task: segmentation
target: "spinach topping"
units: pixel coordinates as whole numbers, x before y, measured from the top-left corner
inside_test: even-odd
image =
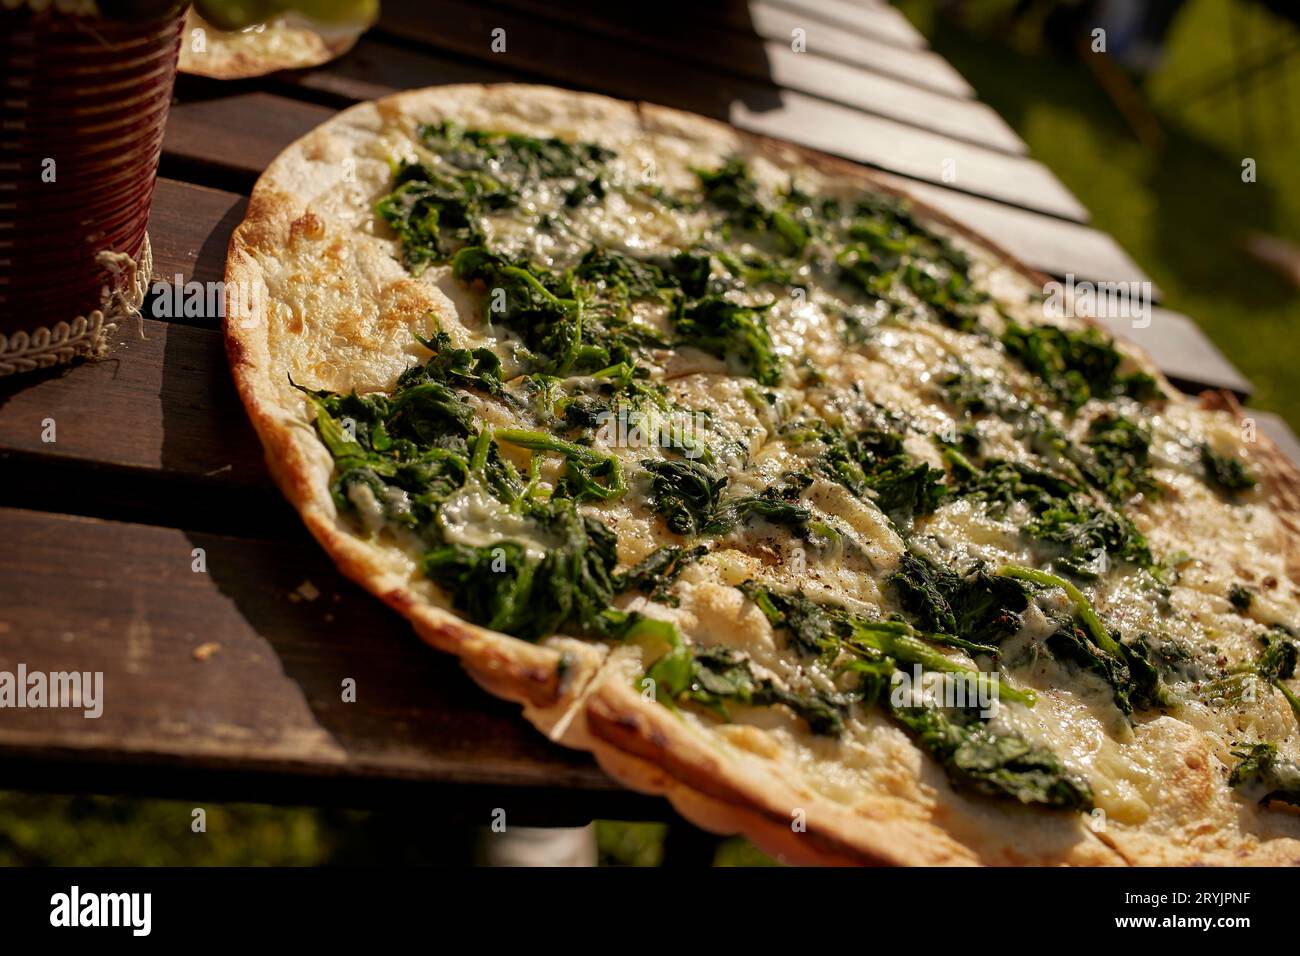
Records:
[[[995,654],[1000,643],[1018,633],[1023,625],[1022,614],[1028,606],[1028,592],[1024,585],[1014,578],[993,574],[978,565],[965,574],[935,564],[923,556],[913,552],[902,554],[898,569],[887,579],[903,609],[920,630],[953,634],[974,645],[983,646]]]
[[[725,476],[716,476],[699,460],[646,460],[641,463],[650,477],[649,503],[652,510],[664,517],[669,530],[682,535],[726,536],[751,520],[760,519],[795,529],[799,536],[809,540],[831,540],[839,535],[830,527],[814,519],[812,510],[800,502],[800,496],[812,481],[810,476],[792,473],[757,494],[723,498],[721,494],[727,483]]]
[[[751,232],[769,235],[788,253],[801,253],[809,240],[808,232],[787,210],[768,205],[760,199],[756,182],[749,173],[747,165],[741,158],[732,158],[717,170],[694,170],[702,185],[705,201],[727,212],[728,222]]]
[[[802,285],[798,267],[805,263],[818,273],[834,278],[869,304],[889,314],[926,316],[963,332],[978,328],[978,307],[990,300],[969,278],[969,258],[945,238],[927,228],[913,216],[905,202],[882,196],[866,196],[851,204],[812,197],[792,187],[766,200],[743,158],[732,158],[717,170],[696,170],[706,204],[724,212],[722,227],[724,245],[715,252],[728,272],[748,284]],[[873,310],[842,301],[825,289],[828,309],[844,318],[849,334],[856,334],[873,324]],[[752,245],[741,251],[726,246],[735,244],[737,230],[745,237],[764,244],[771,254],[756,251]]]
[[[1280,625],[1275,625],[1270,632],[1260,635],[1259,640],[1263,649],[1255,664],[1258,675],[1279,691],[1290,705],[1296,716],[1300,721],[1300,698],[1281,682],[1294,678],[1300,656],[1300,646],[1292,639],[1290,630]]]
[[[1056,754],[1047,747],[1032,743],[1018,733],[993,730],[970,709],[943,710],[930,707],[891,708],[891,716],[912,732],[919,746],[943,766],[955,789],[1062,810],[1087,810],[1093,806],[1094,798],[1086,782],[1069,772]]]
[[[503,396],[502,366],[499,357],[488,348],[463,349],[452,347],[450,335],[438,330],[431,339],[417,338],[424,347],[434,354],[424,365],[414,365],[404,371],[397,380],[396,389],[400,391],[411,386],[430,381],[466,389],[477,389],[496,397]]]
[[[578,513],[575,502],[584,498],[605,499],[623,489],[618,460],[545,434],[503,429],[495,437],[536,451],[558,453],[566,458],[568,473],[547,501],[535,498],[512,466],[502,458],[491,431],[478,423],[461,391],[472,387],[493,395],[501,390],[496,364],[472,351],[451,349],[444,334],[425,342],[435,352],[425,364],[405,371],[392,395],[304,391],[315,407],[317,432],[335,459],[334,499],[341,511],[358,512],[366,495],[385,521],[414,532],[428,546],[421,563],[424,574],[448,592],[455,607],[477,623],[531,640],[557,632],[607,639],[626,639],[671,631],[672,626],[609,606],[627,583],[616,571],[615,535],[599,521]],[[438,517],[444,502],[472,481],[505,511],[528,524],[549,546],[541,557],[508,537],[477,547],[446,539]],[[642,568],[636,580],[649,580]]]
[[[1149,637],[1143,634],[1130,641],[1123,641],[1118,631],[1109,630],[1083,593],[1067,579],[1040,570],[1010,565],[999,570],[1002,575],[1042,587],[1062,589],[1073,605],[1074,615],[1057,621],[1057,628],[1046,642],[1047,649],[1055,656],[1097,676],[1110,685],[1115,703],[1124,714],[1131,714],[1136,710],[1172,706],[1176,701],[1163,680],[1155,663]]]
[[[1093,457],[1082,466],[1089,482],[1117,503],[1124,503],[1139,493],[1152,494],[1159,490],[1151,475],[1149,458],[1150,434],[1140,426],[1114,413],[1103,413],[1090,422],[1085,442]]]
[[[1056,503],[1038,513],[1025,527],[1026,533],[1040,541],[1058,545],[1065,553],[1051,562],[1055,568],[1083,580],[1097,580],[1109,569],[1111,560],[1123,559],[1149,571],[1155,566],[1145,539],[1128,518],[1118,512],[1098,508],[1077,497],[1067,502]]]
[[[928,645],[939,635],[922,635],[902,621],[868,621],[841,608],[814,602],[800,594],[782,595],[751,583],[741,587],[775,626],[787,630],[794,646],[831,664],[847,655],[840,671],[860,677],[857,689],[849,695],[864,705],[883,705],[891,717],[911,733],[917,744],[941,764],[955,789],[1059,809],[1087,809],[1094,801],[1087,784],[1069,772],[1050,749],[1036,745],[1014,732],[993,729],[974,707],[943,708],[895,701],[891,688],[894,672],[906,664],[917,665],[926,670],[966,675],[993,682],[1003,699],[1032,705],[1034,697],[997,683],[996,678],[947,657]]]
[[[1054,568],[1082,580],[1097,580],[1118,560],[1127,561],[1154,573],[1156,566],[1145,537],[1122,512],[1096,504],[1071,480],[1024,464],[993,459],[981,470],[964,457],[961,461],[962,479],[954,492],[959,495],[979,497],[988,502],[992,514],[1001,515],[1019,501],[1029,509],[1030,516],[1023,529],[1026,534],[1047,546],[1046,557]]]
[[[685,535],[700,534],[710,522],[718,507],[721,492],[727,482],[726,477],[716,476],[698,460],[683,460],[645,460],[640,463],[651,474],[650,504],[653,510],[665,518],[668,528],[675,533]]]
[[[1200,688],[1200,698],[1214,706],[1227,704],[1239,707],[1256,702],[1259,683],[1267,684],[1281,694],[1300,722],[1300,697],[1283,683],[1295,676],[1300,653],[1300,646],[1294,640],[1291,630],[1279,624],[1257,637],[1262,651],[1255,659],[1227,668],[1220,667]]]
[[[441,502],[464,484],[470,474],[470,439],[476,440],[470,406],[456,392],[437,380],[415,381],[413,376],[408,386],[390,396],[378,393],[364,396],[302,389],[314,407],[317,432],[335,459],[335,475],[330,491],[338,509],[355,512],[358,496],[373,501],[386,520],[426,535]],[[503,495],[511,495],[518,479],[498,457],[492,457],[489,478]]]
[[[1110,411],[1098,415],[1090,424],[1082,446],[1075,443],[1051,421],[1043,409],[997,385],[963,370],[955,370],[943,375],[937,383],[943,399],[966,416],[979,417],[991,414],[1014,426],[1039,461],[1071,487],[1061,486],[1055,493],[1059,499],[1086,487],[1092,487],[1117,505],[1125,504],[1138,493],[1159,494],[1159,489],[1151,473],[1149,456],[1150,434],[1144,427]]]
[[[1049,325],[1029,327],[1009,320],[1002,336],[1002,342],[1008,353],[1019,360],[1024,367],[1041,379],[1048,390],[1072,413],[1092,398],[1107,399],[1126,394],[1144,401],[1154,398],[1152,377],[1141,372],[1124,375],[1119,373],[1122,357],[1109,338],[1095,328],[1069,330]]]
[[[1263,793],[1258,802],[1262,805],[1278,802],[1300,807],[1300,767],[1296,763],[1278,758],[1276,745],[1272,743],[1258,743],[1232,753],[1240,759],[1229,776],[1229,784],[1235,788],[1247,787]]]
[[[708,546],[700,545],[689,549],[678,546],[667,546],[656,549],[636,564],[617,575],[616,582],[618,591],[632,590],[647,594],[652,599],[671,606],[677,606],[679,602],[670,589],[677,578],[688,565],[708,553]]]
[[[734,356],[740,360],[760,384],[771,386],[779,384],[781,377],[781,359],[774,349],[763,315],[771,305],[747,306],[734,303],[714,294],[689,303],[681,298],[674,322],[679,344],[693,346],[722,359]]]
[[[709,257],[682,252],[661,264],[592,248],[575,268],[564,276],[492,253],[480,245],[461,249],[453,263],[454,276],[467,283],[481,283],[487,294],[484,301],[485,321],[500,321],[519,333],[528,349],[539,359],[539,371],[560,376],[622,364],[633,368],[640,350],[668,345],[630,317],[629,303],[640,298],[674,301],[674,325],[678,345],[690,345],[721,358],[736,357],[762,385],[779,384],[782,360],[774,350],[763,315],[769,306],[743,306],[713,294],[691,299],[687,290],[699,291],[708,273]]]
[[[603,454],[589,447],[569,442],[545,432],[516,429],[502,429],[495,434],[497,438],[510,444],[536,451],[559,453],[565,459],[566,473],[553,491],[553,496],[586,500],[603,501],[619,498],[627,489],[620,461],[616,456]]]
[[[424,145],[463,175],[477,175],[489,179],[514,203],[528,186],[542,180],[549,180],[566,192],[566,204],[574,206],[589,198],[603,197],[602,167],[617,154],[592,143],[570,143],[554,137],[540,138],[521,134],[467,129],[452,121],[446,120],[435,124],[424,124],[417,130]]]
[[[530,184],[546,179],[567,190],[569,205],[604,195],[600,169],[615,154],[592,144],[569,144],[557,139],[540,139],[522,135],[466,130],[449,120],[419,127],[422,142],[443,161],[437,168],[423,163],[404,160],[395,167],[392,191],[376,203],[376,214],[394,230],[400,241],[404,265],[416,276],[430,265],[447,262],[462,246],[484,243],[484,219],[493,212],[518,206],[524,189]]]
[[[944,472],[923,462],[915,462],[903,449],[902,435],[874,424],[850,437],[837,428],[819,420],[792,422],[782,428],[781,436],[796,445],[818,442],[824,449],[813,465],[822,474],[845,487],[860,498],[873,500],[898,527],[907,528],[914,517],[929,514],[938,509],[948,491],[943,482]]]
[[[680,252],[661,260],[640,259],[627,254],[592,246],[573,270],[573,278],[592,287],[593,299],[608,301],[620,315],[626,312],[629,303],[638,300],[668,300],[672,289],[680,289],[687,297],[698,298],[706,294],[711,267],[710,256],[705,253]]]
[[[1228,594],[1228,598],[1233,608],[1240,612],[1244,613],[1249,610],[1253,602],[1253,592],[1243,585],[1238,583],[1231,586]]]
[[[802,654],[816,656],[828,664],[834,664],[842,655],[877,662],[887,659],[896,664],[916,665],[930,671],[970,676],[996,687],[1001,699],[1032,706],[1035,698],[1032,692],[1017,690],[1003,684],[994,676],[941,653],[933,645],[954,645],[953,635],[921,633],[903,620],[872,620],[852,613],[844,608],[811,600],[801,593],[783,594],[765,588],[753,582],[747,582],[740,588],[763,612],[773,627],[786,629],[792,646]],[[976,648],[973,653],[987,652],[989,648]]]
[[[615,345],[606,329],[584,328],[583,302],[564,279],[548,272],[510,261],[478,245],[460,250],[453,263],[453,275],[465,283],[481,282],[488,292],[484,304],[486,322],[500,321],[521,335],[525,345],[536,358],[540,372],[561,376],[582,371],[595,371],[632,357],[624,344]],[[610,346],[618,353],[611,355]]]
[[[654,682],[656,699],[666,704],[690,701],[707,707],[726,720],[730,720],[727,704],[758,707],[784,705],[806,721],[813,732],[822,735],[839,735],[843,729],[843,719],[849,701],[836,695],[811,693],[797,694],[781,687],[770,678],[759,678],[753,672],[750,661],[728,647],[693,648],[679,646],[661,658],[647,670],[646,677]]]
[[[1139,492],[1158,492],[1149,468],[1149,437],[1143,428],[1112,413],[1103,413],[1090,423],[1085,448],[1076,445],[1034,406],[960,370],[940,379],[940,387],[947,401],[972,415],[992,412],[1028,434],[1030,447],[1047,468],[995,458],[981,459],[977,445],[963,450],[941,442],[953,479],[952,494],[982,498],[994,516],[1001,516],[1019,502],[1031,512],[1024,533],[1048,546],[1046,557],[1056,569],[1082,580],[1097,580],[1118,560],[1126,560],[1156,575],[1157,567],[1144,536],[1117,506]],[[1109,504],[1090,488],[1111,499]]]
[[[1206,483],[1231,497],[1239,492],[1252,490],[1258,482],[1246,469],[1240,460],[1235,457],[1221,456],[1213,451],[1207,443],[1200,446],[1200,456],[1205,475]]]
[[[458,247],[467,244],[477,244],[483,241],[482,219],[487,211],[509,205],[512,200],[499,185],[487,177],[474,175],[446,176],[423,164],[403,160],[395,172],[393,190],[376,203],[375,212],[399,237],[405,267],[414,275],[419,275],[427,266],[448,261]]]
[[[614,573],[616,558],[614,535],[602,523],[578,514],[572,500],[524,501],[520,512],[556,543],[541,558],[530,556],[521,544],[505,539],[478,548],[451,542],[426,552],[422,565],[425,575],[449,593],[456,608],[484,626],[532,641],[557,632],[597,638],[623,638],[639,618],[609,606],[615,594]]]
[[[969,259],[947,240],[927,228],[914,218],[903,202],[878,196],[857,202],[845,233],[846,243],[836,258],[840,278],[872,300],[884,303],[891,314],[911,313],[917,300],[941,323],[961,331],[974,331],[978,326],[978,306],[989,301],[988,295],[978,289],[969,278]]]

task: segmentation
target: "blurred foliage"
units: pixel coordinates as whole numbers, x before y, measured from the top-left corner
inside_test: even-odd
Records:
[[[475,827],[430,827],[418,812],[367,811],[83,795],[52,795],[0,791],[0,865],[44,866],[159,865],[218,866],[271,865],[278,866],[469,863],[477,835]],[[206,811],[206,832],[192,832],[192,810],[199,805]]]
[[[327,861],[336,847],[334,828],[325,823],[326,811],[238,804],[205,805],[207,833],[193,833],[191,827],[193,803],[78,795],[57,795],[0,792],[0,865],[309,865]]]
[[[779,862],[765,854],[744,838],[737,837],[725,840],[719,845],[714,862],[714,866],[722,867],[781,866]]]
[[[1050,168],[1092,213],[1095,227],[1114,236],[1165,293],[1163,305],[1191,316],[1257,387],[1251,404],[1281,413],[1300,431],[1300,394],[1292,385],[1300,351],[1300,292],[1243,250],[1244,237],[1257,231],[1300,243],[1300,54],[1294,48],[1288,58],[1251,79],[1245,91],[1233,83],[1206,93],[1215,78],[1230,75],[1243,58],[1297,32],[1295,26],[1246,0],[1188,0],[1168,34],[1163,62],[1145,79],[1134,80],[1166,137],[1161,149],[1143,147],[1084,63],[1038,41],[1033,15],[1015,24],[1006,17],[1013,0],[961,4],[962,23],[956,23],[927,0],[905,0],[898,5],[928,37],[935,50],[949,60],[1028,143],[1032,155]],[[1257,161],[1257,182],[1242,183],[1242,161],[1249,156]]]
[[[641,823],[630,823],[618,821],[596,821],[597,837],[600,866],[634,866],[655,867],[662,863],[664,855],[664,844],[668,828],[667,824]]]
[[[438,825],[415,810],[354,810],[79,795],[55,795],[0,791],[0,866],[162,866],[471,865],[483,830],[472,826]],[[668,824],[595,821],[600,866],[658,866],[664,861]],[[772,861],[742,839],[719,842],[715,864],[728,866],[771,865]],[[192,832],[192,812],[197,805],[206,810],[206,832]]]

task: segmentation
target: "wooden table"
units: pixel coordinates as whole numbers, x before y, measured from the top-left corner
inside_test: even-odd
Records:
[[[619,790],[587,757],[548,744],[509,707],[475,688],[453,660],[423,648],[403,621],[339,577],[274,489],[227,372],[217,314],[200,313],[121,329],[109,360],[0,382],[0,669],[103,671],[106,701],[99,720],[60,710],[0,710],[0,786],[317,803],[412,801],[447,818],[486,822],[502,806],[515,822],[578,823],[595,816],[655,819],[669,814],[661,802]],[[157,276],[205,283],[221,279],[228,238],[259,172],[289,142],[351,103],[406,88],[456,82],[535,81],[654,101],[730,121],[743,128],[800,142],[874,166],[1046,272],[1092,280],[1141,281],[1147,277],[1112,239],[1089,226],[1087,211],[894,9],[871,0],[757,0],[732,5],[673,1],[649,17],[594,0],[384,1],[383,21],[344,59],[319,69],[235,84],[182,78],[177,86],[150,228]],[[1149,330],[1116,329],[1146,345],[1174,380],[1187,388],[1224,387],[1246,397],[1251,386],[1185,317],[1159,309]],[[506,29],[507,53],[489,49],[494,28]],[[1295,442],[1276,419],[1260,419],[1294,450]],[[357,681],[356,703],[341,700],[346,678]],[[956,160],[957,182],[944,182],[943,163]],[[807,52],[792,52],[793,31],[803,31]],[[207,570],[192,569],[200,548]]]

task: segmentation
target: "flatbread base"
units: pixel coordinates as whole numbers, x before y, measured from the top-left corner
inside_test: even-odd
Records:
[[[922,865],[1031,864],[1113,865],[1205,862],[1300,863],[1300,840],[1243,841],[1213,856],[1138,833],[1122,838],[1094,833],[1079,819],[1020,807],[978,806],[961,839],[944,827],[953,796],[937,770],[935,808],[929,820],[904,812],[895,799],[872,799],[850,809],[713,738],[635,691],[618,650],[565,638],[535,645],[473,625],[434,603],[434,590],[398,558],[356,536],[335,507],[328,490],[333,461],[306,420],[301,396],[288,387],[286,372],[310,364],[337,341],[374,343],[362,376],[315,361],[320,387],[384,388],[416,354],[404,343],[412,330],[427,334],[426,314],[453,307],[443,294],[406,276],[382,243],[334,235],[328,207],[353,185],[338,169],[344,159],[384,152],[376,139],[394,124],[454,117],[471,126],[542,128],[564,137],[585,138],[615,146],[647,138],[671,144],[702,143],[832,173],[866,189],[895,193],[859,167],[790,145],[742,134],[722,124],[668,109],[542,87],[461,85],[411,91],[350,108],[292,145],[258,179],[245,220],[232,235],[225,279],[252,302],[226,319],[227,352],[237,387],[263,444],[274,480],[342,571],[408,619],[428,644],[459,657],[469,674],[490,693],[521,704],[525,717],[556,743],[590,752],[611,776],[635,790],[665,796],[686,819],[717,833],[745,833],[759,848],[788,862],[811,864],[899,864]],[[278,262],[308,240],[323,245],[300,278],[345,303],[319,315],[280,315],[268,301],[266,264]],[[1263,440],[1262,455],[1280,488],[1300,488],[1300,472]],[[1037,283],[1046,279],[932,209],[912,203],[927,218],[978,241]],[[1290,490],[1277,504],[1298,515]],[[297,330],[295,339],[270,331],[286,325]]]

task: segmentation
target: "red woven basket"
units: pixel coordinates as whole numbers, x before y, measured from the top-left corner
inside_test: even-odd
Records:
[[[0,354],[0,374],[53,364],[96,349],[103,334],[104,289],[129,297],[130,272],[122,263],[145,264],[148,257],[146,228],[176,70],[183,20],[183,6],[136,23],[23,9],[0,12],[0,68],[4,75],[3,119],[0,123]],[[107,262],[102,252],[125,254]]]

